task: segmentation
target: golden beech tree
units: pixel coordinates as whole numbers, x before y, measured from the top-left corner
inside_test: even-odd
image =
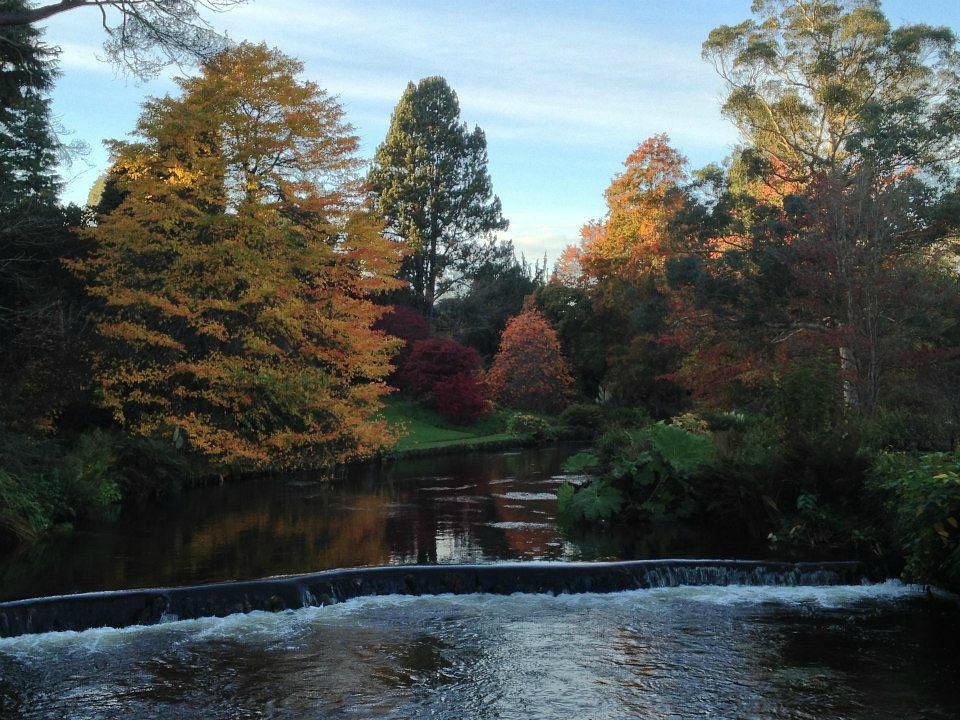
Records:
[[[537,412],[556,412],[563,408],[569,399],[573,382],[567,362],[563,356],[556,332],[542,313],[534,309],[528,309],[511,319],[502,333],[500,347],[488,375],[488,384],[495,398],[505,406],[521,410]]]
[[[215,464],[259,468],[333,464],[370,453],[389,439],[385,424],[376,418],[395,342],[370,326],[381,313],[369,295],[396,287],[397,251],[364,203],[356,139],[340,105],[316,85],[298,79],[302,64],[264,45],[243,44],[211,58],[196,77],[179,80],[181,95],[148,101],[137,127],[138,142],[113,142],[113,173],[122,202],[88,231],[89,252],[73,267],[102,304],[96,321],[99,339],[93,358],[102,401],[122,424],[135,433],[179,439]]]

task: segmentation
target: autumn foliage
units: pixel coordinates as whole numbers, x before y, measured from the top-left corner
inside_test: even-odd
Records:
[[[500,347],[488,375],[488,380],[493,396],[506,407],[535,412],[558,412],[566,405],[570,395],[573,382],[556,333],[542,313],[531,308],[513,318],[507,325],[502,335]]]
[[[434,384],[432,394],[435,409],[446,418],[458,424],[469,424],[479,419],[488,409],[490,404],[487,398],[487,389],[479,372],[463,373],[441,380]]]
[[[433,390],[436,384],[457,376],[468,375],[476,375],[482,369],[482,361],[477,351],[450,339],[442,338],[429,338],[414,343],[398,374],[398,383],[401,390],[415,397],[422,398],[427,397]]]
[[[115,173],[125,199],[88,232],[89,253],[73,267],[101,306],[95,321],[99,340],[93,360],[101,399],[119,423],[133,433],[179,440],[216,464],[257,467],[337,463],[370,453],[389,439],[384,422],[375,420],[396,342],[370,327],[382,311],[369,296],[394,287],[398,256],[363,202],[356,140],[339,104],[316,85],[299,79],[301,64],[263,45],[242,44],[209,60],[197,77],[179,80],[181,95],[148,101],[138,124],[136,142],[113,142]]]

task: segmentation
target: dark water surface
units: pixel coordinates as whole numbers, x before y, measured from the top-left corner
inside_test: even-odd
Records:
[[[481,562],[516,559],[637,559],[663,557],[745,557],[752,555],[726,537],[708,537],[670,526],[644,538],[563,537],[555,526],[555,489],[569,477],[562,474],[563,461],[576,447],[554,447],[503,453],[479,453],[400,462],[384,468],[361,468],[345,479],[327,483],[307,477],[242,482],[187,491],[172,507],[129,514],[118,522],[39,545],[0,561],[0,600],[89,591],[193,584],[210,581],[248,579],[341,567],[409,563]]]
[[[174,622],[146,627],[32,635],[0,640],[0,718],[236,720],[242,718],[535,718],[554,719],[661,718],[909,720],[960,719],[960,611],[926,600],[923,588],[888,583],[824,587],[675,587],[597,595],[483,595],[362,598],[331,606]],[[126,516],[120,522],[33,548],[0,564],[0,595],[5,599],[89,590],[184,584],[364,565],[554,559],[579,560],[672,557],[757,557],[728,537],[710,537],[673,526],[633,538],[569,537],[555,528],[555,489],[563,479],[561,463],[575,448],[551,448],[511,453],[475,454],[401,463],[382,470],[367,469],[332,485],[303,478],[234,484],[188,491],[174,508]]]
[[[0,707],[9,717],[90,719],[387,718],[553,718],[725,718],[895,720],[960,718],[960,666],[957,655],[958,615],[923,604],[919,589],[892,582],[873,586],[795,587],[678,587],[600,595],[485,595],[365,598],[327,607],[177,622],[148,627],[39,635],[0,640]]]

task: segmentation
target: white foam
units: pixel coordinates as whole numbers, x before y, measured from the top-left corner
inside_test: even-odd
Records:
[[[258,611],[224,617],[174,621],[153,625],[47,633],[0,639],[0,652],[16,656],[32,656],[63,652],[101,652],[153,635],[169,635],[163,640],[175,642],[225,638],[247,640],[293,636],[302,632],[305,627],[317,622],[362,622],[364,615],[376,617],[380,611],[401,607],[415,613],[417,604],[430,613],[441,607],[447,612],[454,611],[520,614],[559,609],[650,608],[677,602],[727,606],[777,604],[789,606],[811,606],[828,609],[851,607],[863,602],[890,602],[921,597],[926,590],[923,586],[905,584],[896,579],[877,584],[821,586],[685,586],[635,590],[605,594],[590,593],[553,595],[516,593],[508,596],[486,594],[414,596],[408,595],[367,596],[332,605],[277,612]]]
[[[533,493],[529,492],[507,492],[500,494],[493,494],[496,497],[513,500],[522,500],[535,501],[548,500],[552,501],[556,500],[556,495],[553,493],[547,493],[537,492]]]

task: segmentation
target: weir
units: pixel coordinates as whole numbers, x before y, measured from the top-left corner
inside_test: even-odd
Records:
[[[400,594],[404,595],[545,593],[549,594],[618,592],[627,590],[686,585],[827,585],[858,584],[864,580],[865,567],[856,561],[801,563],[766,561],[678,559],[588,563],[566,562],[527,562],[468,565],[406,565],[329,570],[308,574],[181,587],[110,591],[29,599],[0,603],[0,637],[60,631],[80,631],[95,628],[155,624],[168,621],[223,616],[254,611],[277,611],[332,604],[363,596]]]

